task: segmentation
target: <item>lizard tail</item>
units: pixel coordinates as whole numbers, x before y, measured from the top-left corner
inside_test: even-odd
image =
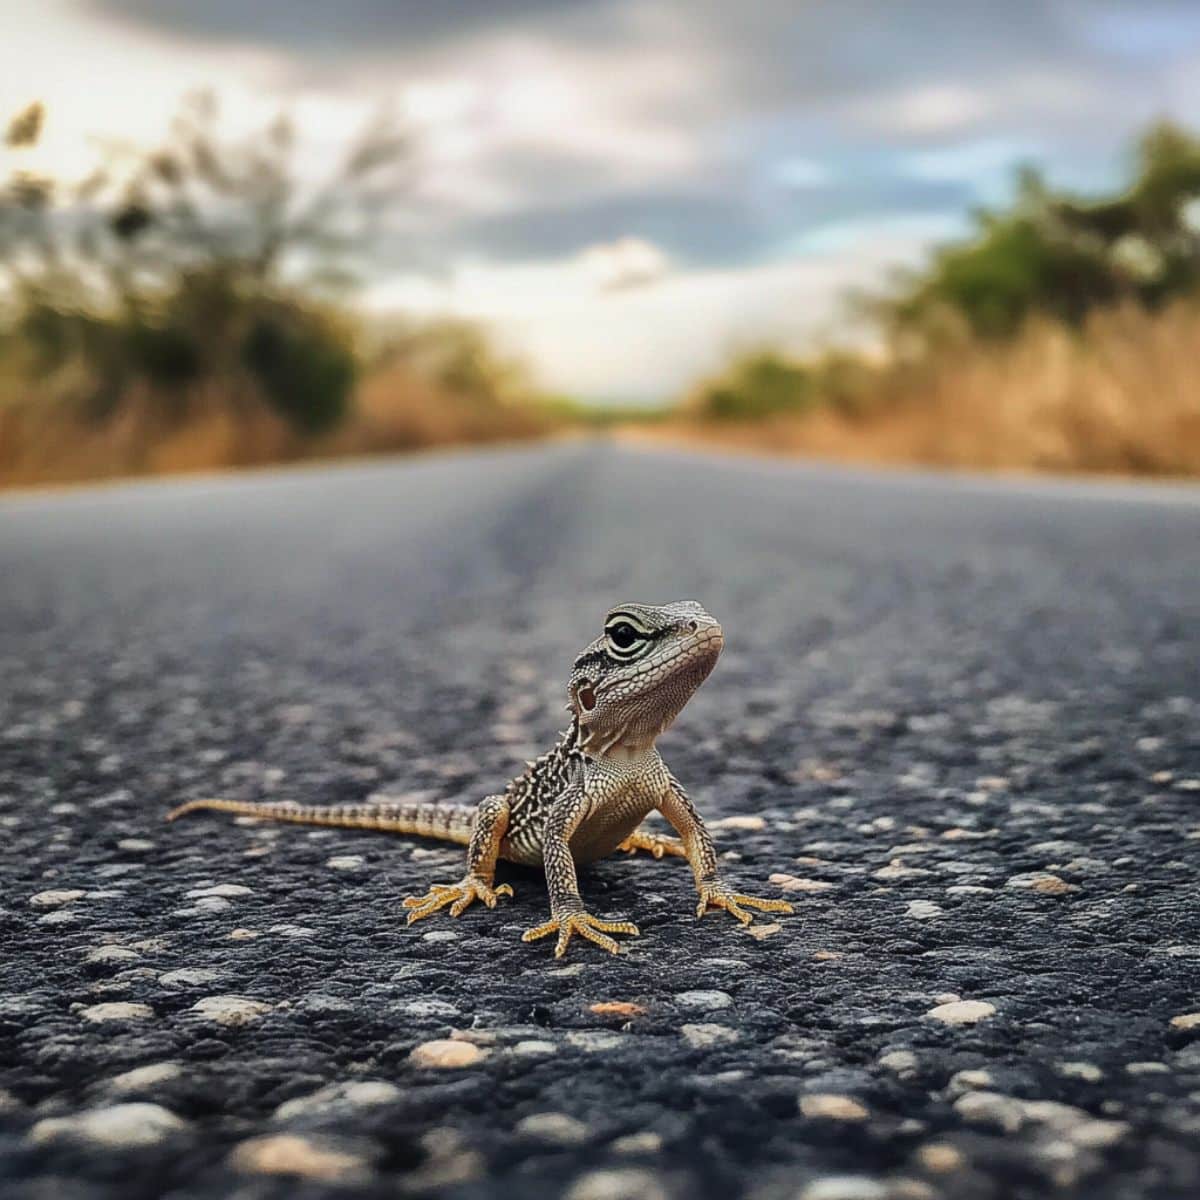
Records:
[[[474,807],[413,801],[400,801],[361,805],[303,806],[292,803],[254,803],[220,799],[200,799],[184,803],[167,814],[166,820],[171,821],[197,811],[216,811],[283,822],[360,829],[421,836],[465,845],[469,844],[476,811]]]

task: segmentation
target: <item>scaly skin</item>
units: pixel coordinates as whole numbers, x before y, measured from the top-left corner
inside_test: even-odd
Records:
[[[688,858],[699,894],[698,917],[711,908],[723,908],[744,925],[752,921],[750,910],[791,913],[789,903],[739,894],[720,880],[713,841],[688,795],[663,763],[654,745],[710,673],[724,644],[721,627],[697,602],[683,601],[661,606],[624,604],[609,612],[602,635],[587,646],[575,660],[568,685],[572,722],[553,749],[511,782],[502,795],[488,796],[477,806],[404,803],[320,808],[214,800],[189,801],[168,815],[169,820],[193,811],[209,809],[291,822],[370,829],[432,837],[467,845],[467,871],[458,883],[433,885],[426,895],[404,899],[408,925],[446,909],[456,918],[476,901],[494,909],[499,898],[513,895],[509,885],[494,886],[498,859],[543,868],[550,896],[550,920],[522,935],[527,943],[556,933],[555,956],[561,958],[574,934],[616,954],[620,944],[608,934],[638,935],[635,924],[598,919],[587,911],[578,888],[576,867],[620,850]],[[676,840],[639,829],[652,810],[661,813],[680,835]]]

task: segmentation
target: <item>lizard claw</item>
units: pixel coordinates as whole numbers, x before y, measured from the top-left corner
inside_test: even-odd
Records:
[[[544,924],[528,930],[522,936],[522,942],[530,942],[557,932],[558,937],[555,949],[555,957],[560,958],[564,955],[572,935],[576,933],[613,954],[618,954],[620,947],[614,939],[605,935],[609,933],[621,933],[636,936],[640,934],[638,928],[630,922],[620,921],[603,921],[584,911],[571,913],[561,918],[553,918]]]
[[[788,902],[776,899],[764,899],[735,893],[722,883],[716,881],[699,885],[700,900],[697,909],[697,916],[702,917],[710,906],[725,909],[743,925],[749,925],[753,919],[752,914],[744,910],[748,908],[771,912],[792,913],[794,910]]]
[[[498,898],[513,895],[512,889],[507,883],[495,888],[478,876],[468,874],[460,883],[452,885],[433,884],[426,895],[419,897],[408,897],[403,900],[403,906],[409,910],[406,924],[410,925],[450,905],[450,915],[456,919],[477,899],[483,902],[489,909],[495,908]]]

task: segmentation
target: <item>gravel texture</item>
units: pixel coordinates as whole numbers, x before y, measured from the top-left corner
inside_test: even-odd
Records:
[[[1018,1200],[1195,1196],[1200,1185],[1200,669],[1200,499],[1196,491],[889,476],[622,449],[597,443],[4,499],[0,509],[0,1170],[6,1200],[438,1195],[473,1200],[562,1195],[572,1200]],[[625,856],[596,865],[581,881],[593,911],[636,919],[643,933],[614,959],[577,940],[562,962],[518,937],[547,911],[538,874],[507,870],[517,895],[496,909],[404,927],[400,898],[460,872],[459,849],[372,834],[196,818],[166,827],[167,807],[205,794],[337,803],[393,793],[459,800],[495,790],[560,727],[566,666],[614,601],[698,598],[726,624],[727,648],[717,671],[661,745],[667,760],[714,822],[729,879],[798,909],[744,931],[722,912],[698,922],[686,865]]]

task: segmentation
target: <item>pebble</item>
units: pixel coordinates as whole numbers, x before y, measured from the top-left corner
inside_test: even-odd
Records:
[[[260,932],[245,928],[236,928],[229,933],[228,938],[231,940],[251,940],[256,939],[260,936]]]
[[[814,1093],[801,1096],[799,1104],[801,1113],[806,1117],[853,1122],[865,1121],[869,1115],[868,1110],[860,1103],[849,1096],[831,1093]]]
[[[926,900],[914,900],[909,902],[905,915],[911,918],[922,920],[935,919],[943,915],[944,911],[942,907],[934,902]]]
[[[83,1020],[94,1023],[101,1023],[111,1021],[135,1021],[153,1019],[156,1015],[154,1009],[143,1003],[121,1002],[105,1002],[82,1008],[78,1014]]]
[[[342,1182],[359,1178],[367,1172],[368,1164],[361,1156],[293,1134],[280,1134],[249,1139],[236,1147],[230,1157],[231,1167],[246,1174],[293,1175],[326,1182]]]
[[[184,1072],[181,1065],[169,1062],[164,1062],[136,1068],[113,1077],[104,1084],[109,1090],[121,1092],[136,1091],[156,1086],[182,1076]]]
[[[87,892],[79,889],[65,889],[61,890],[49,890],[38,893],[30,897],[29,902],[31,906],[38,908],[53,908],[73,902],[84,897]]]
[[[959,1169],[964,1165],[965,1161],[961,1153],[950,1145],[935,1142],[922,1146],[917,1153],[917,1159],[922,1167],[934,1174],[945,1174]]]
[[[522,1057],[538,1057],[556,1054],[559,1050],[555,1043],[546,1040],[528,1039],[517,1042],[511,1049],[510,1053]]]
[[[980,1069],[969,1069],[956,1072],[951,1078],[946,1088],[952,1096],[957,1096],[972,1090],[986,1090],[994,1086],[995,1080],[988,1071]]]
[[[164,1107],[150,1103],[127,1103],[83,1112],[70,1117],[44,1119],[33,1126],[28,1138],[35,1143],[43,1143],[65,1138],[80,1140],[109,1148],[133,1148],[153,1145],[186,1128],[185,1122]]]
[[[195,986],[209,984],[221,978],[223,974],[221,970],[206,968],[183,968],[162,974],[159,978],[159,983],[169,986]]]
[[[230,1027],[238,1027],[254,1022],[271,1012],[274,1006],[265,1002],[234,995],[216,995],[199,1000],[191,1006],[191,1010],[203,1019],[212,1021]]]
[[[982,1001],[962,1000],[936,1006],[926,1013],[927,1017],[952,1026],[970,1025],[994,1015],[996,1010],[992,1004]]]
[[[719,1045],[733,1044],[741,1039],[739,1030],[717,1024],[700,1023],[698,1024],[685,1024],[680,1027],[680,1031],[685,1041],[694,1049],[701,1049]]]
[[[362,869],[365,864],[365,857],[358,855],[343,855],[329,858],[325,864],[328,868],[341,871],[356,871]]]
[[[616,1138],[609,1147],[614,1152],[620,1154],[655,1154],[661,1152],[663,1145],[663,1139],[659,1134],[646,1130]]]
[[[616,1016],[628,1018],[637,1017],[646,1013],[646,1008],[633,1002],[611,1001],[603,1001],[589,1005],[589,1011],[595,1014],[605,1016]]]
[[[562,1145],[577,1145],[587,1140],[589,1133],[588,1127],[582,1122],[566,1114],[554,1112],[547,1112],[529,1115],[517,1122],[516,1130],[519,1134]]]
[[[106,964],[136,960],[141,957],[136,951],[122,946],[107,944],[91,948],[85,956],[85,961],[94,964]]]
[[[736,830],[759,831],[766,828],[766,820],[762,816],[751,815],[747,816],[728,816],[708,823],[710,829],[725,830]]]
[[[569,1031],[566,1038],[568,1044],[587,1053],[602,1053],[620,1048],[628,1042],[628,1035],[615,1031],[593,1030]]]
[[[782,931],[782,926],[777,923],[768,923],[764,924],[754,924],[744,927],[745,934],[757,940],[761,941],[773,936]]]
[[[1047,872],[1032,872],[1015,875],[1006,880],[1005,886],[1011,888],[1035,891],[1044,894],[1052,895],[1063,894],[1078,889],[1073,885],[1069,884],[1058,876]]]
[[[425,1068],[442,1068],[451,1069],[462,1068],[474,1065],[486,1057],[487,1052],[470,1042],[448,1039],[436,1039],[418,1045],[410,1052],[409,1061],[415,1066]]]
[[[204,888],[190,890],[186,894],[187,899],[221,898],[239,897],[253,894],[253,889],[243,885],[225,883]]]
[[[297,1117],[334,1110],[370,1107],[391,1103],[399,1099],[402,1094],[398,1087],[384,1081],[357,1081],[355,1082],[330,1084],[313,1093],[284,1102],[274,1112],[273,1119],[284,1121]]]
[[[696,1010],[721,1009],[729,1007],[733,1004],[733,997],[726,992],[717,990],[694,990],[676,994],[674,998],[676,1004],[681,1007]]]
[[[72,923],[78,920],[76,913],[69,909],[64,908],[48,912],[38,918],[38,923],[45,925],[63,925]]]
[[[1170,1023],[1173,1028],[1181,1030],[1189,1030],[1200,1027],[1200,1012],[1193,1012],[1191,1013],[1180,1014],[1171,1018]]]
[[[879,1064],[886,1069],[893,1072],[903,1079],[915,1076],[919,1065],[919,1061],[916,1054],[907,1050],[894,1050],[881,1055],[878,1060]]]
[[[128,852],[136,853],[147,852],[154,849],[155,843],[147,839],[141,838],[126,838],[118,841],[117,844],[118,849]]]
[[[811,1182],[799,1193],[799,1200],[889,1200],[889,1190],[881,1182],[866,1176],[845,1175],[828,1177]]]
[[[821,892],[832,889],[834,885],[829,882],[798,877],[784,873],[775,873],[769,876],[769,881],[784,891],[808,892],[810,893]]]
[[[614,1168],[594,1171],[582,1176],[574,1182],[565,1194],[563,1200],[669,1200],[669,1195],[662,1183],[654,1174],[644,1170],[628,1168]]]
[[[446,1001],[432,997],[397,1002],[391,1007],[394,1012],[411,1017],[450,1017],[459,1015],[460,1010],[454,1005]]]
[[[1084,1061],[1067,1061],[1056,1064],[1056,1072],[1065,1078],[1075,1078],[1094,1083],[1101,1081],[1104,1077],[1104,1073],[1097,1065]]]

